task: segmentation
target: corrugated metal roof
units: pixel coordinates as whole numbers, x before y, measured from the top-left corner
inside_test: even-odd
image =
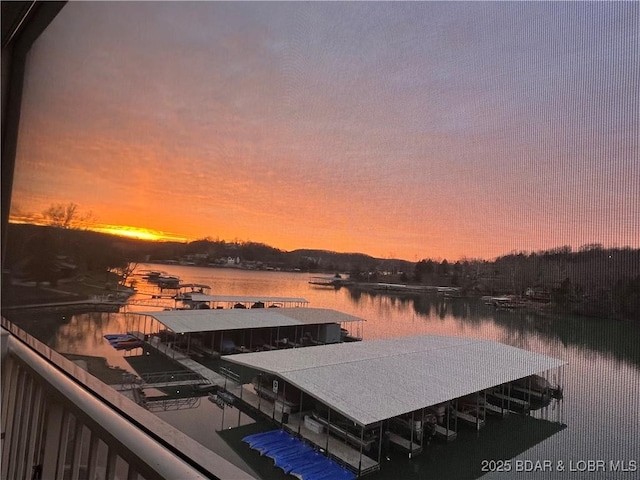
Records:
[[[199,293],[190,293],[192,301],[205,302],[215,302],[238,303],[254,303],[258,302],[281,303],[301,303],[306,304],[310,302],[306,299],[301,297],[287,297],[243,296],[221,295],[210,295]]]
[[[364,321],[360,318],[330,309],[310,308],[262,308],[258,309],[224,309],[190,310],[175,310],[151,312],[135,312],[151,316],[175,333],[187,333],[259,328],[295,326]]]
[[[378,340],[336,344],[285,350],[234,355],[225,358],[230,362],[251,367],[277,375],[361,425],[367,425],[426,407],[434,405],[563,365],[564,361],[491,341],[454,337],[430,336],[416,336]]]

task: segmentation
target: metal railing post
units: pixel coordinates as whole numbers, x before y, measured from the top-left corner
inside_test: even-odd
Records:
[[[75,480],[79,478],[79,473],[81,464],[84,430],[84,425],[76,419],[76,423],[75,428],[73,446],[73,455],[71,471],[71,478]]]
[[[44,444],[44,451],[42,467],[43,478],[57,478],[58,460],[58,448],[60,441],[63,424],[63,409],[58,403],[50,403],[48,406],[46,430],[46,436]]]

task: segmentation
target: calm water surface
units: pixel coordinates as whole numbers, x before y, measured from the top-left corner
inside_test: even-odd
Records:
[[[309,275],[300,273],[262,272],[175,266],[141,265],[140,269],[159,269],[180,277],[182,281],[212,285],[212,294],[304,297],[310,301],[310,306],[336,309],[365,319],[364,339],[371,339],[420,334],[434,334],[487,339],[552,356],[567,361],[568,365],[550,375],[564,386],[564,399],[538,411],[525,419],[513,417],[492,421],[479,433],[462,431],[455,443],[429,445],[423,454],[411,460],[394,461],[394,467],[383,465],[382,471],[367,478],[476,478],[484,474],[489,478],[639,479],[640,473],[640,328],[634,324],[560,315],[541,316],[523,311],[497,311],[476,299],[446,300],[435,295],[400,298],[386,295],[354,294],[347,289],[315,288],[308,284]],[[48,322],[27,317],[11,319],[60,352],[105,357],[110,365],[133,371],[130,357],[137,354],[117,352],[103,338],[103,334],[126,331],[126,314],[91,313],[68,316],[61,314],[47,315]],[[158,413],[159,416],[210,448],[221,453],[238,465],[247,466],[215,431],[252,422],[232,408],[222,410],[203,398],[196,408]],[[483,472],[482,459],[505,460],[509,473]],[[536,464],[527,462],[548,461],[544,472],[526,472]],[[610,461],[622,461],[619,466],[631,471],[614,471]],[[489,471],[500,464],[483,464]],[[150,308],[126,307],[130,311]]]

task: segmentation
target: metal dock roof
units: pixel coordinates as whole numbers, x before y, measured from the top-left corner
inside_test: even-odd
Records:
[[[321,401],[360,425],[367,425],[460,397],[563,365],[564,361],[491,341],[466,338],[437,336],[416,336],[327,345],[305,348],[243,354],[225,358],[230,362],[274,374]]]
[[[259,302],[282,303],[295,303],[306,304],[310,302],[306,299],[301,297],[288,297],[244,296],[222,295],[211,295],[200,293],[191,293],[191,300],[199,302],[215,302],[238,303],[254,303]]]
[[[135,313],[151,316],[175,333],[189,333],[258,328],[270,328],[291,326],[312,325],[364,321],[364,319],[330,309],[312,308],[303,308],[218,309],[194,310],[174,310],[151,312],[135,312]]]

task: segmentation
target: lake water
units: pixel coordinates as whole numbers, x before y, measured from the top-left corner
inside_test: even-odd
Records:
[[[562,383],[565,398],[533,413],[528,417],[513,415],[504,419],[492,419],[480,433],[460,427],[459,439],[449,444],[434,443],[412,460],[395,458],[378,473],[367,477],[373,480],[385,478],[476,478],[484,474],[490,479],[505,478],[638,479],[640,475],[640,326],[636,324],[561,315],[540,315],[523,311],[501,311],[485,305],[478,299],[448,299],[435,295],[404,297],[365,293],[355,294],[347,289],[316,288],[308,284],[309,275],[300,273],[262,272],[161,265],[140,265],[140,269],[161,269],[185,282],[209,284],[213,294],[304,297],[315,307],[330,308],[365,318],[364,340],[418,334],[448,335],[492,340],[564,360],[569,363],[560,370],[551,373],[551,379]],[[71,315],[56,314],[8,315],[10,319],[60,352],[104,357],[110,365],[131,371],[135,353],[116,352],[103,338],[104,334],[125,331],[128,317],[123,313],[95,313]],[[160,417],[239,465],[248,468],[245,462],[216,431],[252,422],[232,408],[223,411],[203,398],[195,408],[157,413]],[[275,469],[266,478],[280,478]],[[131,311],[150,308],[126,307]],[[509,472],[491,471],[500,468]]]

